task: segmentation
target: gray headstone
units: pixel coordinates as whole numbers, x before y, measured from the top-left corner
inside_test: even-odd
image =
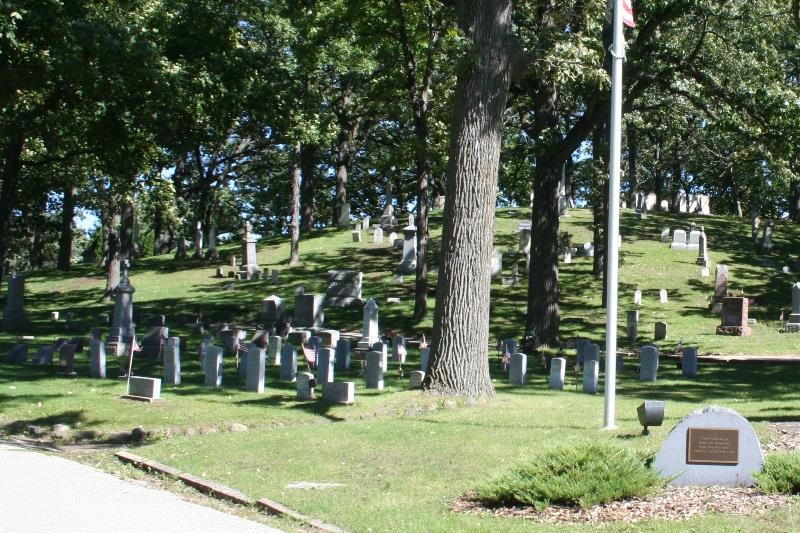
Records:
[[[531,229],[521,229],[519,233],[519,252],[525,254],[530,253],[531,241]]]
[[[265,350],[257,346],[251,345],[248,351],[246,362],[246,390],[258,393],[264,393],[265,367]]]
[[[21,274],[12,274],[7,281],[6,299],[3,317],[1,324],[3,331],[21,331],[27,329],[29,323],[25,308],[25,277]]]
[[[313,374],[306,372],[297,373],[296,380],[297,400],[313,400],[316,398],[315,391],[315,382]]]
[[[402,248],[403,252],[400,264],[397,270],[399,274],[412,274],[416,272],[417,254],[417,248],[416,227],[410,225],[402,229],[404,235]]]
[[[161,380],[157,378],[135,376],[131,376],[129,382],[128,395],[153,400],[160,400]]]
[[[594,394],[598,393],[599,381],[599,360],[588,360],[584,362],[583,373],[583,393]]]
[[[340,334],[338,330],[329,330],[321,330],[318,334],[321,340],[321,345],[324,347],[335,347],[339,339]]]
[[[667,324],[664,322],[656,322],[654,330],[654,340],[658,341],[659,340],[663,340],[667,338],[668,328]]]
[[[680,229],[676,229],[673,233],[673,239],[670,247],[674,249],[687,249],[687,238],[685,230]]]
[[[362,337],[358,344],[358,349],[369,349],[373,344],[379,340],[379,331],[378,327],[379,307],[375,300],[371,299],[366,302],[363,311],[363,316]]]
[[[317,353],[317,362],[316,375],[317,383],[322,384],[334,381],[335,361],[335,350],[331,348],[320,348]]]
[[[272,284],[277,285],[280,283],[280,271],[277,269],[273,269],[271,273],[271,280]]]
[[[698,374],[698,366],[697,347],[684,347],[682,351],[682,361],[681,365],[682,371],[682,376],[688,378],[696,378]]]
[[[661,242],[666,243],[670,241],[670,228],[668,227],[663,227],[661,231]]]
[[[519,386],[524,385],[527,381],[527,355],[520,353],[513,353],[510,358],[509,373],[509,384]]]
[[[275,295],[272,295],[263,299],[261,304],[260,321],[266,325],[273,324],[284,320],[285,316],[285,305],[283,299]]]
[[[358,243],[362,242],[362,234],[360,230],[357,230],[352,232],[352,241]]]
[[[599,364],[600,358],[600,349],[598,345],[594,343],[589,343],[584,345],[583,354],[582,359],[579,354],[579,359],[584,366],[588,361],[597,361]]]
[[[65,343],[60,346],[59,351],[59,372],[67,374],[74,374],[74,362],[76,347],[76,345],[69,343]]]
[[[295,298],[294,319],[292,323],[293,327],[322,327],[324,322],[324,315],[323,306],[324,296],[312,294],[297,294]]]
[[[106,378],[106,356],[105,345],[104,341],[92,339],[90,342],[90,377],[102,379]]]
[[[549,389],[563,390],[565,377],[566,363],[566,359],[562,358],[553,358],[551,362],[549,378]]]
[[[347,339],[339,339],[336,344],[335,359],[335,370],[346,370],[350,368],[351,352],[351,342]]]
[[[728,265],[719,264],[716,266],[715,281],[715,287],[712,302],[712,312],[715,314],[721,314],[722,310],[722,301],[727,295],[729,272]]]
[[[501,341],[501,350],[504,355],[506,353],[511,354],[517,353],[518,349],[518,345],[516,339],[511,338],[509,339],[505,339]]]
[[[721,486],[732,487],[751,486],[755,484],[753,474],[763,469],[764,458],[757,436],[748,421],[732,409],[714,406],[709,406],[687,415],[670,431],[654,460],[653,467],[664,478],[671,479],[670,484],[678,486]]]
[[[366,389],[384,389],[384,370],[382,366],[384,356],[383,352],[375,351],[368,352],[366,358],[365,373]]]
[[[338,404],[347,404],[347,405],[355,403],[355,382],[335,382],[324,382],[322,385],[322,398],[324,402]]]
[[[205,375],[204,384],[208,387],[220,387],[222,383],[223,369],[223,353],[221,348],[213,345],[207,348],[205,355],[203,368]]]
[[[412,389],[417,389],[421,388],[425,377],[425,371],[412,371],[409,375],[409,387]]]
[[[385,373],[388,369],[388,344],[381,342],[376,342],[371,346],[371,351],[376,351],[382,353],[381,367]]]
[[[164,349],[164,354],[163,383],[174,385],[179,385],[181,381],[180,348],[180,339],[177,337],[170,337]]]
[[[427,372],[428,368],[430,353],[430,347],[420,347],[420,368],[423,372]]]
[[[656,382],[659,363],[659,353],[658,349],[652,346],[642,346],[640,354],[640,367],[639,380],[647,382]]]
[[[297,349],[293,346],[288,344],[281,347],[280,370],[280,379],[286,381],[292,381],[295,379],[297,368]]]
[[[701,232],[695,229],[695,230],[690,231],[688,238],[687,248],[691,250],[698,250],[700,243]]]
[[[6,362],[11,363],[21,363],[27,360],[28,356],[28,346],[25,344],[15,344],[9,352],[6,357]]]

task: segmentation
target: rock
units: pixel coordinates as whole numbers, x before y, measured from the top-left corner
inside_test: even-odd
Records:
[[[248,430],[248,426],[245,425],[240,423],[233,423],[229,428],[231,432],[243,432]]]
[[[68,437],[70,433],[71,429],[69,425],[65,424],[55,424],[52,429],[52,437],[58,439],[64,439]]]
[[[457,402],[453,399],[445,399],[443,403],[443,407],[446,409],[456,409],[457,407]]]
[[[102,432],[98,430],[82,430],[77,435],[77,439],[82,440],[89,440],[91,441],[96,440],[102,436]]]
[[[29,425],[25,428],[29,436],[36,437],[42,437],[47,434],[47,430],[40,426],[33,425]]]
[[[150,434],[141,426],[139,426],[132,429],[130,433],[130,440],[133,442],[143,442]]]

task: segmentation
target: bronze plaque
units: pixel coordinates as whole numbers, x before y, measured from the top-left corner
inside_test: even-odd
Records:
[[[688,428],[687,435],[687,455],[686,460],[687,464],[734,465],[739,463],[739,429],[699,428]]]

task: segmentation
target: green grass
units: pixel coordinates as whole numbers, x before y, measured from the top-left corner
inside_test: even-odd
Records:
[[[570,374],[565,392],[547,391],[539,362],[530,357],[531,384],[520,388],[507,387],[496,353],[490,361],[498,398],[482,405],[442,409],[442,400],[410,391],[392,363],[385,392],[365,391],[358,366],[337,378],[356,381],[357,404],[351,408],[295,401],[293,385],[276,381],[277,368],[267,370],[266,394],[247,393],[229,361],[221,390],[204,389],[195,355],[200,338],[194,334],[183,357],[184,385],[164,388],[165,403],[150,405],[121,400],[123,381],[59,377],[54,368],[0,363],[0,428],[7,433],[22,432],[27,424],[48,425],[63,421],[79,429],[97,429],[107,434],[141,425],[157,434],[156,441],[136,452],[239,489],[255,497],[271,497],[309,514],[355,531],[404,531],[553,530],[525,521],[450,512],[448,502],[556,443],[575,438],[621,443],[640,453],[654,453],[672,426],[685,414],[710,403],[732,407],[753,422],[762,439],[769,438],[768,421],[798,421],[800,364],[701,364],[698,380],[686,381],[671,361],[663,358],[657,385],[635,382],[631,364],[619,375],[618,431],[602,431],[602,397],[579,394],[579,378]],[[778,310],[789,306],[792,276],[779,271],[800,253],[800,234],[790,223],[775,226],[774,268],[764,268],[749,238],[749,223],[728,218],[654,214],[642,222],[624,210],[620,308],[620,342],[625,349],[624,318],[636,286],[644,290],[639,343],[649,341],[655,321],[667,321],[671,336],[659,345],[668,352],[679,342],[699,346],[701,353],[794,355],[800,351],[800,335],[778,334]],[[238,282],[234,291],[222,288],[231,281],[213,278],[215,267],[241,251],[237,245],[224,246],[219,264],[193,260],[178,263],[166,256],[138,260],[131,273],[138,315],[166,314],[172,334],[188,335],[197,312],[214,321],[253,323],[263,298],[275,292],[291,305],[295,285],[303,284],[308,292],[323,292],[327,269],[360,268],[365,272],[364,296],[379,300],[381,329],[430,336],[431,318],[415,325],[410,318],[413,302],[413,278],[398,286],[392,279],[401,252],[367,243],[351,243],[348,231],[323,230],[302,239],[303,266],[288,268],[288,243],[278,238],[265,239],[258,250],[262,266],[281,269],[281,286],[264,281]],[[112,305],[98,301],[105,283],[95,266],[81,265],[69,274],[51,271],[28,274],[28,310],[39,344],[101,326]],[[582,258],[560,268],[563,339],[580,335],[602,343],[605,322],[599,280],[592,277],[590,260]],[[759,319],[751,338],[715,336],[719,318],[706,310],[713,286],[713,263],[727,261],[731,270],[731,289],[757,300],[750,316]],[[681,525],[656,520],[635,528],[651,531],[783,531],[800,529],[800,513],[795,505],[757,517],[706,517]],[[505,288],[496,280],[492,289],[492,337],[520,337],[523,333],[527,284]],[[691,219],[706,225],[712,262],[712,278],[701,278],[692,252],[673,251],[658,241],[661,225],[687,228]],[[667,419],[647,437],[641,437],[634,409],[644,399],[667,400]],[[517,249],[516,226],[525,210],[502,210],[496,224],[496,246]],[[589,211],[575,210],[561,222],[579,244],[591,238]],[[344,331],[360,330],[360,310],[327,310],[326,323]],[[286,490],[286,483],[302,480],[341,482],[344,487],[315,491]],[[48,323],[49,310],[74,313],[75,332],[67,332]],[[160,375],[160,367],[136,361],[136,374]],[[0,355],[16,341],[15,335],[1,334]],[[250,432],[234,433],[225,430],[236,421],[250,426]],[[77,360],[78,376],[89,374],[85,352]],[[669,304],[657,304],[660,288],[669,290]],[[405,375],[419,363],[412,347]],[[402,298],[400,305],[384,305],[390,295]],[[434,237],[439,235],[441,219],[433,215]],[[615,525],[611,530],[630,530],[633,526]],[[434,275],[429,302],[433,305]]]

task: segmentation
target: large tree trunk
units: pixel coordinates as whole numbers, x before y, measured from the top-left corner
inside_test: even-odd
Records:
[[[334,227],[349,228],[349,219],[341,220],[342,213],[347,211],[347,191],[348,173],[351,161],[352,151],[352,142],[356,132],[355,121],[349,112],[352,104],[351,84],[346,80],[343,81],[339,100],[336,107],[339,130],[337,139],[336,160],[336,191],[332,223]]]
[[[106,266],[107,282],[103,300],[108,302],[112,297],[113,291],[118,285],[120,280],[121,254],[120,252],[121,244],[119,228],[120,224],[120,216],[116,212],[117,209],[115,204],[112,200],[108,210],[109,220],[106,222],[107,226],[107,253]]]
[[[637,173],[638,155],[638,134],[636,126],[631,121],[627,125],[628,158],[627,163],[627,175],[629,195],[632,204],[639,187]],[[660,206],[660,198],[659,203]]]
[[[302,173],[302,182],[300,196],[301,208],[300,231],[304,233],[310,232],[314,225],[314,185],[316,169],[316,156],[317,146],[310,144],[302,143],[300,150],[300,162]]]
[[[37,204],[34,208],[36,212],[32,218],[33,226],[33,236],[32,245],[30,253],[30,260],[32,269],[42,269],[44,266],[44,249],[47,238],[47,213],[48,191],[44,190],[41,194]]]
[[[65,271],[69,270],[71,266],[71,262],[73,243],[74,220],[75,214],[75,204],[76,188],[70,185],[65,185],[63,192],[63,196],[58,261],[58,269]]]
[[[790,182],[790,193],[788,210],[790,219],[794,222],[800,221],[800,181],[794,178],[792,178]],[[741,205],[740,198],[737,198],[741,210]]]
[[[119,252],[120,258],[129,262],[133,257],[134,225],[135,223],[135,205],[133,200],[128,200],[122,205],[121,219],[120,242],[120,250]]]
[[[12,128],[6,151],[2,179],[2,187],[0,191],[0,290],[6,273],[6,259],[10,236],[11,217],[16,201],[17,191],[22,164],[21,157],[25,143],[25,137],[17,130]]]
[[[290,249],[290,259],[289,264],[292,266],[300,264],[299,251],[300,221],[300,201],[301,173],[299,163],[301,156],[301,149],[299,141],[293,147],[291,159],[291,196]]]
[[[457,82],[451,131],[441,258],[433,330],[433,339],[429,371],[423,387],[440,393],[473,396],[494,396],[488,365],[490,281],[490,260],[492,251],[497,174],[500,154],[504,112],[517,50],[512,31],[512,4],[510,0],[465,0],[456,4],[459,25],[475,46],[467,64],[462,65]]]

